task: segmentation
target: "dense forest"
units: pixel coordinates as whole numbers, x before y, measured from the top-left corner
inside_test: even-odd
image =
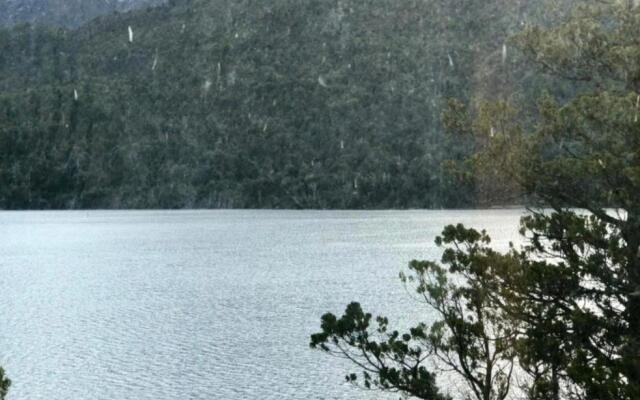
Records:
[[[472,102],[504,98],[525,103],[542,77],[527,70],[506,38],[532,21],[547,21],[562,13],[543,2],[493,0],[480,2],[465,0],[329,0],[293,1],[174,0],[160,6],[103,16],[75,28],[22,24],[0,30],[0,208],[181,208],[185,207],[240,208],[412,208],[468,207],[512,203],[523,200],[500,177],[500,172],[463,167],[478,145],[478,138],[448,133],[442,116],[450,99]]]
[[[96,17],[117,12],[124,12],[136,9],[165,3],[165,0],[1,0],[0,5],[0,26],[12,26],[22,23],[27,23],[74,28]]]

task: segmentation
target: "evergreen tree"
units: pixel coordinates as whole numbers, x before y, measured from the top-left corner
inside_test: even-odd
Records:
[[[640,231],[640,159],[639,125],[640,99],[640,45],[635,38],[639,32],[640,10],[632,0],[609,3],[588,2],[578,8],[563,26],[548,28],[531,27],[515,38],[516,43],[552,77],[570,81],[576,90],[570,98],[546,96],[541,101],[533,133],[516,139],[521,148],[509,164],[526,191],[554,211],[540,211],[522,220],[523,231],[530,240],[519,272],[502,278],[511,284],[514,275],[524,280],[515,284],[510,294],[527,306],[525,314],[546,316],[542,321],[533,318],[528,338],[532,343],[523,347],[529,364],[539,363],[547,372],[540,378],[543,385],[552,388],[553,397],[612,399],[635,399],[640,397]],[[546,332],[552,346],[547,349],[537,337]],[[505,138],[519,137],[519,133],[505,132]],[[527,132],[526,126],[517,131]]]
[[[364,313],[358,303],[350,303],[341,319],[329,313],[322,316],[321,332],[311,336],[311,347],[352,361],[362,370],[360,376],[353,372],[346,376],[347,381],[366,388],[375,388],[385,391],[396,392],[422,399],[449,399],[451,394],[441,394],[436,384],[437,372],[449,371],[448,379],[461,379],[467,389],[455,394],[478,400],[505,400],[512,390],[512,378],[516,362],[515,344],[518,322],[500,309],[493,294],[496,290],[494,274],[513,262],[511,255],[502,255],[489,248],[490,240],[486,233],[458,226],[447,226],[436,242],[440,246],[445,246],[441,264],[427,261],[411,261],[408,274],[401,274],[402,281],[412,286],[417,296],[427,307],[427,312],[440,318],[429,326],[423,322],[403,333],[389,329],[387,317],[377,317],[374,325],[371,314]]]
[[[5,376],[5,371],[0,366],[0,400],[4,400],[7,395],[8,392],[11,385],[11,380]]]
[[[585,399],[632,400],[640,398],[640,164],[640,86],[640,45],[637,40],[640,24],[640,10],[633,1],[598,2],[580,4],[559,26],[530,26],[512,41],[546,73],[538,82],[552,84],[534,112],[504,101],[466,110],[455,103],[449,118],[450,126],[483,139],[474,161],[477,168],[502,168],[540,207],[521,220],[525,244],[502,255],[474,244],[479,236],[477,232],[453,227],[445,228],[444,243],[454,243],[454,249],[446,250],[442,259],[450,268],[423,279],[418,274],[418,290],[442,317],[442,309],[436,300],[451,293],[448,282],[464,282],[465,289],[455,296],[460,302],[449,308],[455,318],[436,322],[430,331],[446,328],[445,334],[455,339],[444,348],[453,352],[451,367],[465,378],[475,398],[499,398],[502,383],[485,384],[489,397],[479,397],[478,382],[490,376],[479,361],[488,351],[476,350],[470,337],[496,331],[480,321],[489,319],[510,333],[497,335],[487,341],[497,347],[507,338],[508,357],[530,376],[521,389],[533,400]],[[340,354],[356,349],[364,360],[378,362],[380,344],[369,340],[376,333],[367,325],[367,314],[348,312],[339,321],[329,314],[323,318],[322,332],[312,336],[312,346]],[[410,382],[417,379],[425,385],[433,382],[432,375],[412,373],[425,366],[404,362],[405,349],[387,339],[381,359],[395,362],[393,370]],[[444,343],[424,334],[426,326],[421,324],[406,337],[410,344],[416,336],[423,341],[408,349],[427,360],[436,357]],[[379,377],[388,370],[368,370],[367,363],[360,361],[365,378],[385,390],[393,389],[422,398],[435,398],[430,394],[414,393]],[[462,367],[469,351],[478,359]],[[472,335],[457,339],[457,329]],[[414,263],[436,271],[432,263]],[[464,271],[463,280],[450,278]],[[482,312],[470,313],[475,307]]]

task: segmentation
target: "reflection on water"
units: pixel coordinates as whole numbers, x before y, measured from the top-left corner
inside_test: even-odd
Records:
[[[396,276],[411,258],[440,258],[432,241],[446,223],[461,221],[470,226],[486,228],[500,247],[517,238],[517,223],[521,210],[496,210],[488,211],[152,211],[0,212],[0,361],[14,382],[9,400],[132,399],[380,399],[380,394],[359,392],[341,383],[346,364],[308,349],[308,336],[318,329],[320,315],[326,311],[341,312],[348,301],[359,300],[368,311],[386,314],[397,324],[404,325],[430,316],[408,299]]]

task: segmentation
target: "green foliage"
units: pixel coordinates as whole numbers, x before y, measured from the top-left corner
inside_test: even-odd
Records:
[[[435,375],[428,371],[421,363],[430,351],[425,352],[424,346],[428,339],[423,327],[419,326],[402,335],[397,331],[388,332],[388,319],[381,317],[376,318],[376,324],[372,326],[372,315],[363,311],[358,303],[351,303],[347,307],[343,316],[339,319],[331,314],[326,314],[322,317],[321,332],[311,336],[311,347],[346,358],[363,369],[361,377],[362,385],[366,389],[376,388],[389,391],[399,391],[421,398],[439,400],[445,400],[450,398],[439,393],[435,383]],[[346,381],[357,385],[360,380],[356,373],[346,375]]]
[[[481,341],[487,334],[486,320],[507,332],[494,337],[509,340],[493,342],[504,362],[513,363],[530,378],[521,382],[522,393],[532,400],[588,399],[609,400],[634,400],[640,398],[640,204],[638,200],[640,176],[640,138],[638,114],[640,109],[640,45],[637,40],[640,12],[634,1],[606,2],[584,2],[560,25],[529,27],[512,40],[545,74],[538,81],[549,85],[547,93],[539,97],[537,108],[521,108],[515,101],[479,102],[468,107],[459,102],[451,102],[446,122],[456,134],[473,138],[476,153],[468,168],[500,168],[530,199],[545,208],[534,209],[520,222],[525,244],[502,254],[490,250],[482,234],[450,225],[438,243],[455,244],[444,252],[443,262],[449,265],[448,271],[432,262],[412,262],[419,291],[443,319],[432,326],[428,344],[432,359],[449,351],[451,364],[481,366],[464,360],[483,359]],[[481,369],[469,375],[464,368],[454,368],[466,381],[474,395],[487,387],[499,396],[510,375],[504,374],[482,388],[478,383],[490,375]],[[483,317],[470,320],[459,316],[472,310]],[[462,282],[463,289],[448,288],[451,282]]]
[[[533,6],[523,9],[498,0],[471,6],[468,1],[335,1],[316,0],[303,4],[289,0],[267,3],[254,1],[190,0],[134,12],[98,18],[72,31],[24,25],[0,32],[0,172],[0,208],[223,207],[328,208],[462,207],[476,205],[475,185],[463,174],[452,174],[444,165],[465,159],[473,149],[469,139],[443,133],[440,110],[448,97],[469,98],[475,86],[494,70],[497,76],[518,66],[499,62],[502,39]],[[134,36],[129,42],[129,26]]]
[[[531,344],[524,356],[534,368],[542,387],[555,387],[554,399],[563,393],[568,398],[635,399],[640,396],[640,277],[640,209],[638,201],[640,175],[638,106],[640,95],[638,60],[640,48],[636,40],[640,10],[632,1],[609,4],[588,2],[574,12],[568,22],[558,27],[528,29],[515,38],[516,43],[549,74],[575,85],[575,94],[568,98],[549,95],[541,99],[535,126],[521,143],[525,151],[513,158],[512,171],[527,192],[552,208],[554,212],[538,212],[522,221],[523,231],[532,241],[526,250],[527,260],[550,260],[523,263],[524,283],[514,289],[516,297],[532,308],[528,313],[546,316],[531,323]],[[533,333],[549,332],[545,340],[551,340],[553,352],[542,352],[543,342],[533,340]],[[569,207],[587,210],[581,213]]]
[[[427,364],[437,371],[451,371],[464,381],[470,391],[461,394],[480,400],[503,400],[509,395],[515,362],[514,342],[516,331],[515,321],[497,307],[493,296],[496,291],[493,278],[496,269],[502,270],[514,262],[511,257],[498,254],[488,247],[489,237],[484,233],[458,225],[445,228],[442,236],[436,239],[437,245],[445,247],[441,264],[425,261],[411,261],[408,274],[401,274],[401,281],[412,286],[417,296],[440,319],[430,325],[420,323],[403,335],[396,331],[389,331],[387,318],[377,317],[377,327],[371,327],[372,314],[364,314],[358,303],[351,303],[340,320],[330,313],[322,317],[321,332],[311,336],[311,347],[348,359],[363,369],[362,378],[366,388],[374,387],[388,391],[398,391],[418,398],[429,399],[443,398],[436,389],[435,372],[428,370]],[[356,374],[349,374],[346,380],[357,383],[358,379]]]
[[[11,380],[5,376],[5,371],[0,366],[0,400],[4,400],[7,395],[8,392],[11,385]]]

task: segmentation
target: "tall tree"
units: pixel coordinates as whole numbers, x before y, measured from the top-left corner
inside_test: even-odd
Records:
[[[540,98],[537,110],[521,109],[505,100],[466,111],[455,105],[452,127],[481,136],[483,144],[475,160],[486,168],[502,168],[540,207],[521,220],[526,245],[486,259],[478,258],[475,248],[463,249],[458,258],[472,272],[477,273],[490,266],[481,286],[487,293],[486,306],[511,323],[512,340],[508,343],[521,369],[531,375],[522,388],[531,400],[580,399],[632,400],[640,398],[640,200],[640,41],[640,9],[634,1],[582,2],[561,25],[553,26],[531,26],[515,37],[512,42],[544,72],[537,82],[548,85],[548,93]],[[331,346],[353,345],[351,332],[326,330],[331,325],[323,325],[322,336],[313,336],[312,345],[322,339]],[[465,352],[473,347],[460,345],[450,348],[462,364]],[[442,289],[425,291],[430,298],[442,294]],[[440,342],[428,342],[433,357]],[[471,306],[476,295],[464,299],[463,305]],[[463,281],[473,287],[476,277],[466,277]],[[445,276],[426,282],[446,283]],[[449,274],[457,272],[457,268],[449,268]],[[445,251],[444,261],[450,260]]]
[[[358,302],[350,304],[341,319],[329,313],[322,316],[321,332],[311,336],[311,347],[350,360],[362,369],[361,377],[353,372],[346,377],[348,382],[385,391],[398,392],[418,398],[431,400],[448,398],[452,394],[441,395],[436,384],[436,375],[448,371],[447,379],[461,379],[466,389],[454,395],[477,400],[505,400],[512,390],[512,379],[516,361],[515,343],[518,322],[500,308],[493,293],[497,291],[495,275],[497,270],[503,270],[514,261],[511,255],[502,255],[488,247],[490,240],[485,232],[479,232],[459,225],[447,227],[435,242],[444,248],[442,264],[426,261],[411,261],[408,274],[401,274],[401,280],[412,287],[420,300],[427,306],[426,312],[437,315],[439,319],[430,325],[420,323],[403,334],[389,328],[387,317],[376,317],[376,325],[372,324],[372,315],[363,312]]]
[[[522,230],[531,243],[522,250],[516,269],[499,276],[504,296],[519,305],[510,309],[529,325],[520,345],[522,366],[531,373],[535,384],[529,391],[534,398],[554,398],[636,399],[640,396],[640,206],[638,198],[640,191],[640,123],[640,45],[638,41],[640,10],[634,1],[582,2],[559,26],[530,26],[512,40],[544,74],[538,81],[548,87],[548,93],[540,98],[536,110],[521,109],[505,102],[474,110],[475,123],[457,125],[484,138],[485,145],[476,158],[484,168],[502,168],[534,200],[548,209],[536,211],[522,220]]]

